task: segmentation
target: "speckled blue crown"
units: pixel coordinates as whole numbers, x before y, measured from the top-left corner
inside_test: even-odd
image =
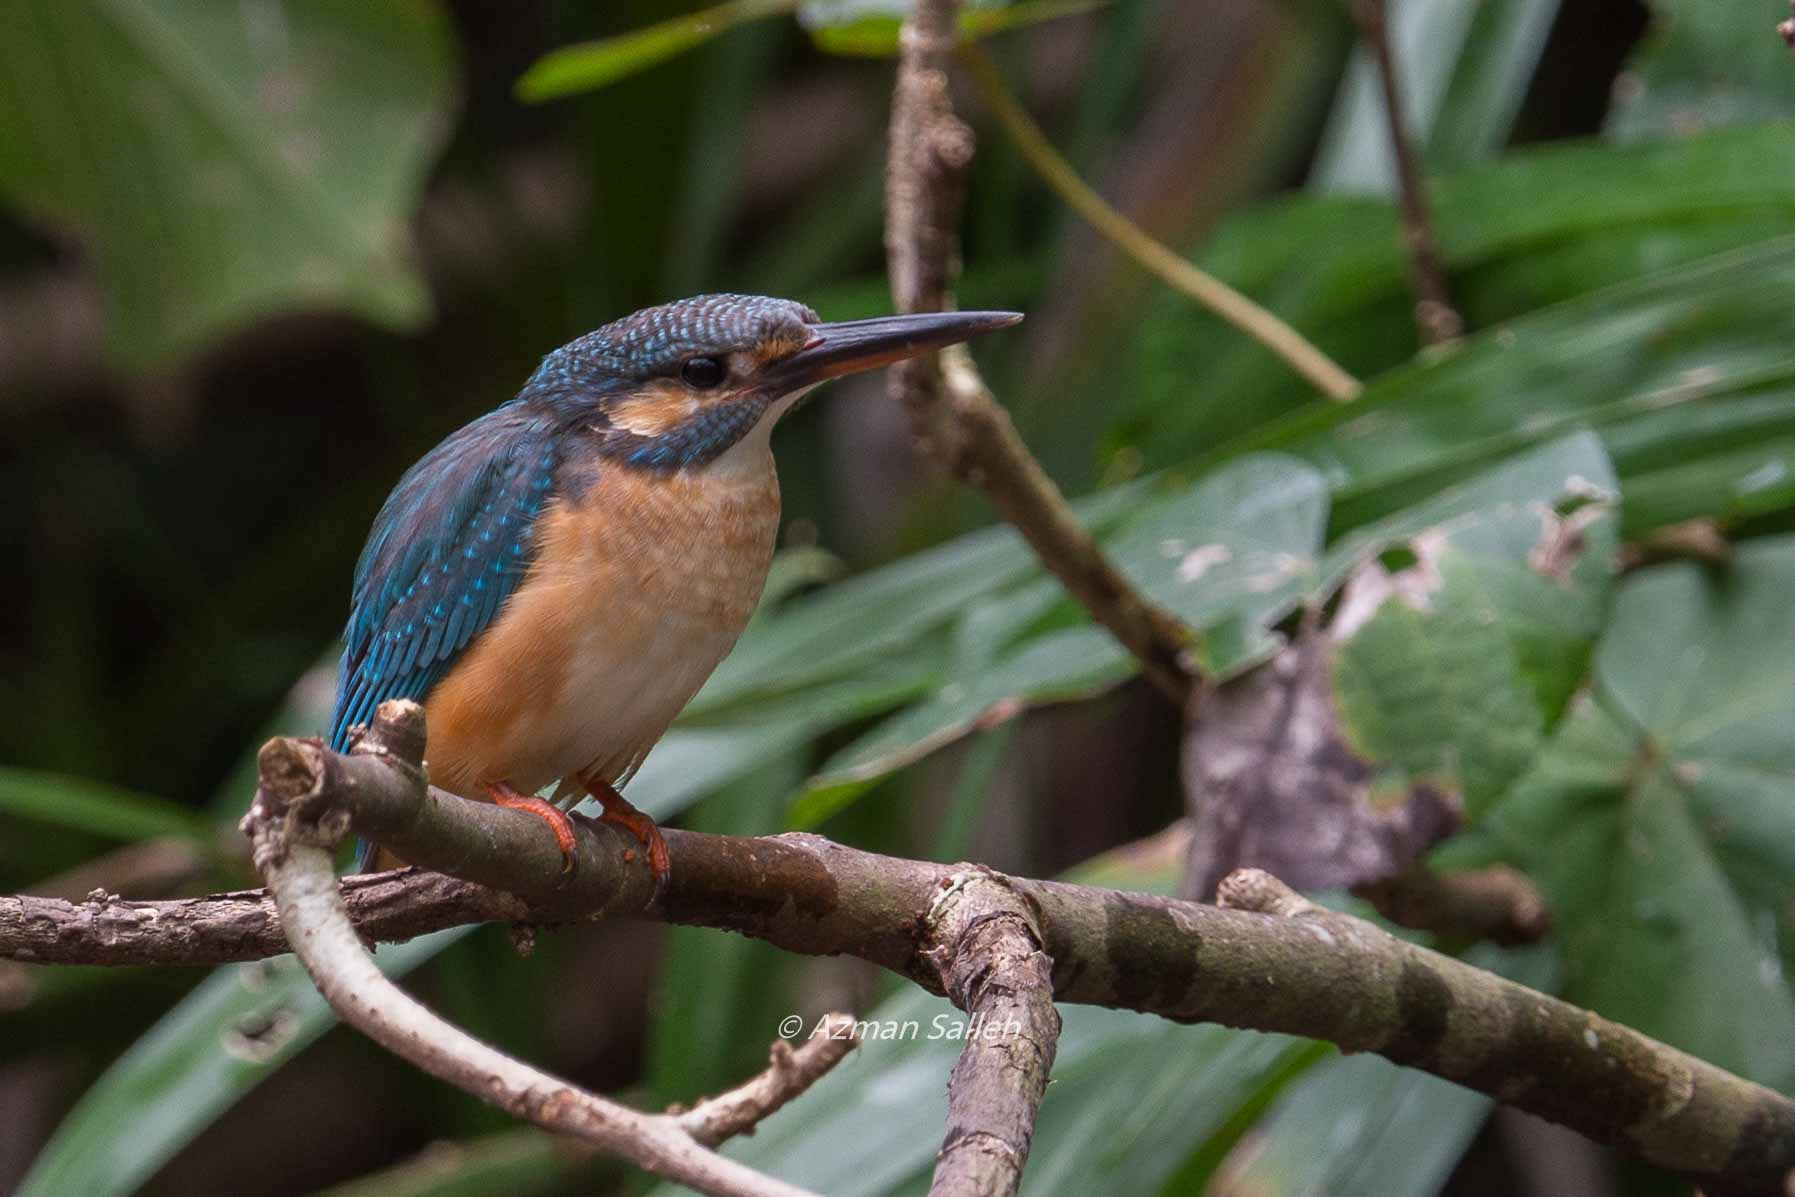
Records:
[[[749,350],[773,338],[802,339],[804,326],[820,321],[817,313],[800,303],[772,297],[723,293],[702,295],[639,311],[597,329],[546,355],[525,390],[554,391],[631,383],[675,372],[682,361],[698,353],[713,354]]]

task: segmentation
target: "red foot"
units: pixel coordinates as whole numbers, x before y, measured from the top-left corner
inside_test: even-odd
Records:
[[[529,813],[541,819],[549,825],[555,836],[563,856],[563,873],[571,872],[574,868],[576,841],[574,829],[569,817],[558,808],[539,798],[521,793],[503,781],[484,785],[485,791],[496,805]]]
[[[631,833],[646,849],[649,864],[659,890],[664,889],[670,876],[670,854],[659,828],[652,819],[628,802],[610,783],[588,774],[580,774],[578,780],[587,791],[603,808],[601,821],[613,823]]]

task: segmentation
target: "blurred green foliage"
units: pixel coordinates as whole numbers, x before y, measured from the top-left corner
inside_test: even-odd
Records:
[[[1198,658],[1224,679],[1273,657],[1305,614],[1331,621],[1347,578],[1433,568],[1427,604],[1389,603],[1332,650],[1330,677],[1348,740],[1387,779],[1433,778],[1466,800],[1470,825],[1437,851],[1442,866],[1511,861],[1542,882],[1560,928],[1545,949],[1472,958],[1793,1092],[1795,845],[1790,588],[1795,584],[1795,99],[1786,52],[1745,0],[1656,0],[1642,39],[1618,3],[1602,29],[1555,0],[1396,3],[1396,36],[1453,295],[1473,331],[1458,344],[1418,352],[1376,92],[1338,5],[1302,0],[1248,9],[1138,0],[978,4],[964,14],[1077,165],[1139,222],[1286,319],[1368,383],[1351,406],[1323,402],[1264,351],[1182,297],[1142,283],[1059,211],[990,127],[968,193],[963,302],[1028,309],[1032,321],[980,364],[1120,566],[1200,633]],[[34,1],[0,14],[0,348],[14,508],[0,522],[21,571],[0,724],[0,888],[51,886],[122,845],[167,836],[198,849],[212,887],[248,878],[216,845],[244,806],[258,737],[321,728],[344,583],[367,520],[401,468],[457,423],[505,398],[541,351],[625,309],[699,288],[790,292],[835,318],[883,310],[879,189],[888,65],[903,4],[747,0],[671,17],[660,4],[201,4]],[[759,617],[630,789],[655,816],[738,833],[801,825],[893,853],[967,855],[1041,874],[1162,825],[1176,813],[1176,728],[1129,682],[1134,666],[977,502],[917,480],[877,402],[846,397],[806,411],[779,435],[792,534]],[[32,1194],[195,1191],[219,1178],[263,1192],[575,1192],[636,1182],[515,1129],[346,1038],[291,961],[215,973],[48,971],[0,1014],[0,1095],[48,1060],[55,1084],[24,1092]],[[1035,1143],[1029,1192],[1439,1193],[1488,1114],[1486,1099],[1315,1044],[1073,1009]],[[690,1099],[756,1068],[779,1015],[824,1001],[930,1027],[941,1001],[715,933],[613,927],[564,932],[523,962],[493,933],[451,933],[380,952],[456,1019],[514,1049],[643,1103]],[[955,1043],[873,1043],[732,1154],[831,1193],[920,1193],[933,1158]],[[1684,520],[1707,520],[1737,543],[1731,562],[1618,571],[1616,549]],[[1173,889],[1171,865],[1132,853],[1096,860],[1076,875],[1101,885]],[[1560,569],[1540,568],[1541,544],[1574,523]],[[1623,68],[1564,83],[1566,59]],[[347,1069],[296,1076],[328,1046]],[[1577,141],[1523,146],[1516,132],[1545,129]],[[0,1186],[29,1164],[0,1150]]]
[[[160,364],[257,315],[296,308],[344,308],[395,328],[417,327],[430,309],[405,230],[429,165],[448,129],[454,49],[443,14],[427,4],[365,5],[351,2],[233,7],[164,2],[31,3],[0,12],[0,109],[9,113],[0,161],[0,192],[48,220],[73,224],[90,241],[107,296],[107,326],[117,350],[137,367]]]

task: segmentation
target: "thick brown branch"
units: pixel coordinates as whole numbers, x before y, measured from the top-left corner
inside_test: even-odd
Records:
[[[1386,0],[1353,0],[1352,6],[1363,39],[1371,53],[1380,83],[1397,178],[1404,239],[1412,284],[1417,297],[1415,318],[1422,341],[1429,345],[1451,341],[1463,333],[1463,320],[1451,301],[1438,244],[1432,226],[1426,189],[1407,125],[1397,65],[1387,23]]]
[[[1140,661],[1149,680],[1181,705],[1191,694],[1193,669],[1185,651],[1189,637],[1181,622],[1135,589],[1077,520],[1058,489],[1023,443],[1009,416],[987,388],[965,349],[897,364],[889,372],[889,392],[908,412],[916,440],[956,478],[981,489],[1074,597]],[[957,266],[956,234],[966,173],[974,152],[973,132],[954,114],[946,72],[956,46],[955,0],[919,0],[902,28],[887,159],[885,243],[895,305],[903,313],[950,309]]]
[[[1283,926],[1304,928],[1311,938],[1304,950],[1313,981],[1325,987],[1331,974],[1337,987],[1331,1002],[1305,984],[1303,997],[1269,981],[1278,966],[1266,959],[1266,983],[1260,989],[1266,1023],[1329,1023],[1326,1037],[1348,1050],[1369,1050],[1493,1094],[1504,1101],[1631,1150],[1650,1162],[1695,1178],[1705,1193],[1777,1193],[1795,1152],[1794,1102],[1596,1015],[1396,938],[1367,922],[1312,904],[1260,869],[1242,869],[1224,879],[1217,899],[1225,908],[1273,916]],[[1293,999],[1317,1003],[1304,1011],[1293,1007]]]
[[[1795,1165],[1795,1102],[1583,1010],[1392,937],[1358,920],[1312,910],[1263,874],[1248,873],[1225,889],[1232,909],[1053,882],[994,876],[1019,896],[1050,959],[1055,999],[1329,1040],[1425,1070],[1625,1147],[1658,1166],[1692,1177],[1711,1193],[1781,1193],[1782,1175]],[[341,812],[350,833],[374,832],[427,868],[458,859],[496,888],[409,871],[346,882],[341,888],[363,936],[411,935],[459,923],[503,919],[557,922],[600,912],[649,912],[655,885],[634,847],[609,825],[579,825],[578,871],[564,881],[555,837],[533,816],[426,790],[415,771],[387,756],[343,758],[299,741],[276,741],[265,754],[264,788],[297,795],[298,806]],[[948,986],[927,954],[927,916],[963,869],[855,851],[810,834],[747,839],[667,830],[672,879],[653,916],[680,923],[732,929],[806,955],[856,955],[942,993]],[[282,923],[266,893],[250,892],[188,902],[75,904],[0,898],[0,958],[75,963],[209,962],[262,957],[283,950]],[[478,860],[467,859],[469,843],[488,845]],[[415,897],[422,913],[401,913]]]
[[[969,1016],[966,1042],[949,1081],[949,1117],[931,1188],[931,1197],[983,1197],[1016,1193],[1031,1145],[1037,1115],[1056,1054],[1061,1021],[1053,1002],[1052,963],[1041,949],[1040,933],[1025,897],[998,874],[965,865],[940,891],[927,919],[929,929],[921,954],[937,966],[945,993]]]

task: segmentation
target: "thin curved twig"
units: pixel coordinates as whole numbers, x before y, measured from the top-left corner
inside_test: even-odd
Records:
[[[754,1094],[700,1107],[698,1118],[642,1113],[590,1093],[521,1062],[471,1036],[418,1003],[379,971],[348,915],[333,869],[334,850],[351,822],[344,808],[319,801],[309,786],[294,787],[292,774],[264,772],[262,787],[242,825],[253,844],[255,862],[273,896],[289,943],[330,1005],[343,1020],[417,1067],[518,1117],[583,1140],[656,1173],[717,1197],[811,1197],[806,1191],[716,1154],[710,1147],[730,1135],[745,1132],[819,1076],[846,1053],[818,1044],[802,1072],[790,1068],[750,1087]],[[413,703],[387,703],[352,752],[421,781],[422,710]]]
[[[1396,178],[1406,260],[1415,297],[1414,317],[1423,344],[1441,345],[1457,339],[1464,331],[1464,320],[1452,303],[1439,246],[1433,228],[1426,186],[1408,127],[1395,51],[1389,31],[1386,0],[1352,0],[1351,7],[1379,80]]]
[[[1009,89],[988,54],[976,44],[967,44],[960,51],[983,100],[1028,163],[1060,198],[1093,228],[1150,273],[1259,342],[1329,398],[1341,402],[1355,400],[1363,385],[1309,340],[1276,315],[1159,242],[1107,202],[1079,176],[1074,168],[1057,152]]]

